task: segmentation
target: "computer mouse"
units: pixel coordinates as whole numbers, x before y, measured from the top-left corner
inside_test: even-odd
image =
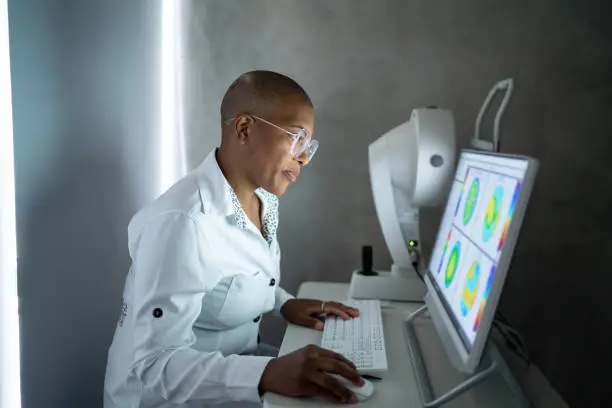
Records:
[[[361,387],[355,384],[346,378],[336,374],[328,374],[340,382],[348,389],[354,393],[358,401],[361,402],[368,400],[372,396],[374,392],[374,386],[371,382],[366,379],[362,378],[364,383]]]

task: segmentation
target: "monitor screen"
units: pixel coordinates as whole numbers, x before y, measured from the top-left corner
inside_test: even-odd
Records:
[[[529,163],[528,158],[518,158],[465,151],[460,155],[450,194],[442,219],[436,242],[433,249],[428,273],[433,286],[466,347],[469,351],[475,340],[487,301],[495,272],[504,249],[504,244]]]

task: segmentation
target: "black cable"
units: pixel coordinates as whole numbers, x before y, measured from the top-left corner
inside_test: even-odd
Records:
[[[512,338],[515,342],[527,352],[527,347],[525,343],[520,335],[517,330],[510,325],[507,320],[500,314],[499,316],[503,318],[498,320],[497,315],[494,319],[493,324],[497,326],[501,332],[500,323],[509,329],[503,331],[507,336]]]
[[[418,269],[418,263],[415,262],[414,261],[413,266],[415,269],[417,275],[422,282],[425,283],[424,281],[424,277],[421,274]]]
[[[513,352],[518,356],[525,361],[528,366],[531,365],[531,361],[529,357],[528,349],[520,337],[512,332],[516,330],[507,325],[513,331],[508,331],[502,327],[502,324],[495,320],[493,322],[493,327],[495,327],[504,339],[505,345]]]
[[[508,321],[498,309],[496,312],[495,318],[510,327],[511,327]]]
[[[415,250],[411,251],[409,249],[409,252],[411,252],[415,254],[416,256],[416,260],[412,262],[412,266],[413,266],[415,270],[417,275],[422,282],[425,283],[424,280],[424,276],[422,275],[421,274],[419,270],[420,260],[419,252]]]

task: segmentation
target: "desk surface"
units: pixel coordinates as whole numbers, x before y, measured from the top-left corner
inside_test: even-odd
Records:
[[[374,382],[375,394],[367,401],[357,404],[364,408],[421,407],[410,358],[404,338],[402,323],[407,315],[419,307],[419,303],[381,302],[382,309],[385,341],[389,370],[383,380]],[[417,333],[435,396],[455,386],[465,377],[452,368],[446,357],[443,347],[429,319],[422,319],[416,323]],[[525,363],[502,349],[502,353],[532,402],[536,408],[561,408],[567,406],[533,365],[528,368]],[[444,408],[482,407],[511,408],[518,406],[514,396],[500,376],[496,376],[444,406]],[[298,297],[342,301],[347,298],[348,284],[314,282],[306,282],[300,286]],[[321,332],[289,324],[278,355],[283,355],[310,344],[320,345]],[[304,399],[290,398],[267,392],[264,398],[264,408],[315,407],[337,407],[321,399]]]

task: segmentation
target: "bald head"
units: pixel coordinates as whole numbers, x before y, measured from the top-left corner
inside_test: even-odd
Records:
[[[313,108],[313,105],[309,97],[302,87],[292,79],[284,75],[270,71],[257,70],[245,73],[236,79],[227,90],[221,103],[221,118],[224,123],[228,120],[234,118],[237,114],[246,113],[264,116],[289,105],[301,105]]]
[[[314,109],[310,99],[302,87],[289,77],[271,71],[251,71],[238,77],[228,89],[221,104],[222,131],[221,144],[219,150],[220,164],[225,173],[234,173],[233,178],[245,180],[248,185],[255,188],[261,187],[274,194],[279,195],[283,194],[289,184],[295,180],[299,174],[300,168],[308,163],[308,156],[303,149],[296,156],[294,149],[298,146],[310,146],[310,137],[314,131]]]

